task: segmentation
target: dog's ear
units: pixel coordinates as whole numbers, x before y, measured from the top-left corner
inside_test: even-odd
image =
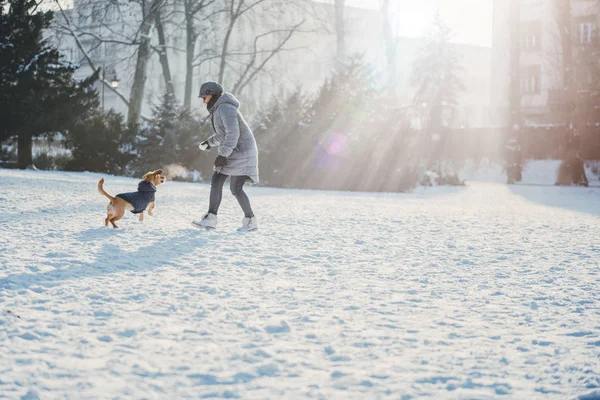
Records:
[[[142,179],[147,180],[152,177],[153,173],[154,172],[148,172],[144,175],[143,175]]]
[[[155,175],[159,174],[163,174],[165,172],[161,169],[154,171],[153,175],[154,174]]]

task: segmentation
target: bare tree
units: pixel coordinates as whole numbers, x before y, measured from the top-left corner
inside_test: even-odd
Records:
[[[165,31],[162,19],[162,11],[157,11],[155,18],[156,28],[158,36],[159,44],[157,51],[159,56],[159,60],[163,71],[163,76],[165,83],[166,90],[169,95],[174,97],[175,93],[167,51],[167,44],[166,40]]]
[[[512,183],[520,181],[522,167],[521,152],[518,134],[523,124],[521,108],[521,90],[520,57],[521,50],[520,45],[521,36],[520,29],[520,0],[511,0],[510,7],[509,23],[510,27],[510,48],[509,52],[510,64],[509,69],[510,73],[509,86],[509,108],[510,112],[509,121],[509,135],[506,146],[506,162],[507,182]]]
[[[391,19],[390,6],[391,0],[382,0],[381,5],[381,12],[383,21],[383,33],[386,51],[386,57],[388,73],[388,85],[387,89],[391,95],[397,95],[397,46],[398,42],[397,39],[398,25],[394,31],[391,24]]]
[[[564,122],[567,129],[570,140],[575,132],[573,114],[575,107],[574,101],[576,94],[574,83],[574,74],[575,70],[574,65],[572,34],[571,23],[572,25],[572,16],[570,0],[555,0],[554,8],[555,8],[556,21],[559,34],[561,51],[561,75],[564,93],[564,99],[566,107],[564,118]]]
[[[139,42],[137,53],[137,60],[131,90],[129,108],[127,121],[130,126],[138,123],[141,112],[145,87],[147,76],[147,68],[151,53],[151,30],[153,29],[157,14],[159,13],[160,7],[164,0],[153,0],[149,3],[144,0],[140,2],[143,19],[140,27]]]
[[[79,27],[76,26],[72,20],[72,16],[66,13],[59,0],[55,0],[55,4],[60,12],[61,18],[54,21],[54,25],[58,32],[69,35],[73,38],[77,48],[81,53],[85,61],[93,71],[101,67],[95,63],[89,53],[99,47],[103,41],[97,40],[92,48],[88,47],[83,44],[82,38],[87,35],[98,39],[97,35],[90,33],[82,32]],[[101,74],[101,82],[104,87],[112,91],[127,105],[129,105],[129,101],[127,97],[116,88],[112,86],[110,82],[105,79],[105,74]],[[112,43],[131,45],[132,44],[118,39],[108,41]]]
[[[299,31],[300,26],[304,24],[305,21],[301,21],[289,29],[271,31],[256,37],[253,46],[253,51],[248,62],[243,70],[239,75],[238,79],[234,86],[233,91],[236,92],[240,92],[264,69],[267,64],[275,55],[284,50],[284,47],[294,34]],[[258,45],[260,39],[267,36],[276,34],[280,32],[286,34],[280,42],[276,44],[274,48],[263,51],[264,55],[262,61],[257,60],[260,53]]]
[[[314,17],[311,0],[226,0],[227,6],[223,13],[225,20],[222,40],[218,41],[219,49],[217,53],[213,55],[206,53],[204,58],[198,65],[204,62],[218,62],[218,79],[220,83],[228,80],[227,86],[237,93],[241,92],[262,73],[269,73],[267,66],[277,55],[298,49],[301,47],[288,47],[291,40],[296,34],[309,32],[301,29],[305,22],[305,17]]]
[[[128,107],[128,124],[136,123],[140,119],[147,84],[149,63],[155,52],[162,68],[162,76],[167,92],[174,95],[176,91],[173,66],[168,57],[181,55],[185,60],[185,82],[183,90],[183,103],[186,108],[190,109],[193,80],[201,66],[207,63],[217,68],[219,81],[230,80],[228,87],[239,92],[244,90],[262,74],[269,74],[277,56],[296,49],[291,44],[298,33],[305,32],[301,28],[306,17],[317,16],[313,0],[108,0],[102,4],[95,0],[80,0],[76,11],[66,12],[58,29],[73,37],[83,57],[83,61],[95,70],[105,63],[110,68],[118,64],[123,66],[121,75],[129,78],[132,86],[129,96],[124,95],[105,81],[104,85],[110,90],[115,91]],[[178,48],[178,38],[185,38],[185,44]],[[103,55],[99,54],[106,46],[110,50]],[[157,34],[155,39],[151,38],[153,33]],[[51,0],[58,4],[61,0]]]
[[[147,74],[148,61],[152,53],[151,34],[157,21],[162,22],[157,16],[165,0],[154,0],[150,2],[143,0],[128,2],[121,0],[111,0],[101,3],[94,0],[89,0],[89,3],[79,2],[79,6],[71,12],[67,12],[62,8],[59,0],[54,0],[61,11],[62,19],[55,24],[58,31],[72,36],[77,47],[83,55],[83,59],[94,71],[100,67],[100,63],[115,67],[119,64],[126,64],[126,71],[131,62],[135,59],[135,64],[130,95],[127,97],[111,85],[107,80],[103,79],[103,86],[114,92],[128,107],[128,123],[137,123],[140,118]],[[167,67],[166,58],[166,53],[158,52],[163,68]],[[137,14],[135,10],[136,3],[140,7],[141,13]],[[136,19],[136,15],[142,15],[141,20]],[[163,40],[159,31],[159,42]],[[164,42],[159,48],[165,48]],[[112,47],[109,52],[106,47]],[[166,75],[170,74],[167,68]]]
[[[185,108],[189,109],[191,105],[191,93],[193,85],[194,68],[197,66],[193,63],[197,57],[196,50],[198,39],[202,33],[205,33],[209,30],[204,28],[213,26],[210,19],[218,15],[222,10],[219,8],[212,10],[213,6],[217,0],[183,0],[186,38],[185,57],[185,66],[186,74],[184,90],[184,99],[183,103]],[[205,54],[203,51],[199,54]]]
[[[345,32],[345,20],[344,16],[345,4],[345,0],[335,0],[335,20],[336,42],[336,58],[339,63],[345,63],[347,55],[346,41]]]
[[[226,29],[221,49],[219,71],[219,82],[223,82],[227,63],[227,59],[230,43],[235,25],[244,14],[264,3],[269,0],[227,0],[226,16],[227,15]]]
[[[520,55],[521,51],[520,42],[521,38],[520,27],[520,0],[511,0],[510,11],[510,56],[510,90],[509,94],[510,112],[510,120],[511,127],[520,127],[522,123],[521,104],[521,92],[520,87],[521,83],[520,74]]]

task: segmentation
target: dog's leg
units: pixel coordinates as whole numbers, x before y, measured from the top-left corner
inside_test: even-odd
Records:
[[[110,221],[114,228],[118,228],[118,226],[114,223],[117,221],[118,221],[124,216],[125,212],[125,208],[123,207],[121,208],[116,209],[116,214]]]
[[[105,220],[105,226],[108,227],[109,222],[113,223],[111,221],[113,218],[115,214],[114,213],[114,207],[112,203],[109,203],[107,206],[107,216]]]
[[[144,212],[140,213],[139,220],[141,222],[145,221],[144,220],[144,213],[142,213]]]
[[[155,207],[155,201],[153,201],[149,204],[148,211],[148,215],[152,216],[153,215],[153,211]]]
[[[123,216],[124,215],[118,215],[114,217],[110,221],[114,228],[118,228],[118,226],[114,223],[120,220]]]

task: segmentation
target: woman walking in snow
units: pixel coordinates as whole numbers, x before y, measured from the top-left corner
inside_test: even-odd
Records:
[[[215,229],[217,224],[217,215],[222,197],[223,186],[227,178],[231,176],[230,185],[231,192],[236,198],[244,213],[243,225],[239,230],[253,231],[258,228],[256,218],[253,213],[248,197],[242,188],[247,180],[258,184],[258,150],[254,136],[239,110],[240,103],[231,93],[224,93],[223,87],[219,83],[213,82],[207,82],[201,85],[199,96],[206,105],[209,112],[214,133],[210,138],[200,144],[200,150],[207,151],[214,147],[218,147],[218,154],[213,167],[214,173],[211,180],[210,202],[208,211],[200,221],[195,221],[191,223],[197,227],[208,229]]]

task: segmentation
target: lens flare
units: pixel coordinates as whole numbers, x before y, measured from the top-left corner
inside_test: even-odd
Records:
[[[316,156],[316,162],[318,167],[324,169],[330,169],[334,168],[338,159],[347,151],[348,145],[348,139],[347,135],[341,132],[334,132],[326,136],[318,145],[315,152]]]
[[[330,135],[327,139],[327,143],[326,147],[328,155],[336,155],[341,153],[346,150],[347,144],[347,136],[340,132],[335,132]]]

